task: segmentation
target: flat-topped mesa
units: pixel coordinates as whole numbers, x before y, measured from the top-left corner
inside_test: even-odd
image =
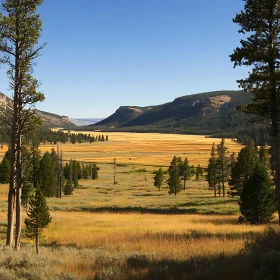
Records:
[[[138,106],[120,106],[112,115],[98,123],[91,125],[99,129],[111,129],[123,131],[156,132],[165,132],[212,135],[214,133],[222,133],[225,131],[232,131],[236,129],[244,129],[248,124],[248,119],[242,111],[237,111],[236,106],[245,105],[252,101],[253,95],[242,91],[216,91],[197,94],[188,95],[177,98],[171,102],[155,106],[140,107]]]

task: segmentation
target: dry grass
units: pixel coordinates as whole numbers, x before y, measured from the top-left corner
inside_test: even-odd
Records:
[[[58,212],[52,212],[53,220],[50,227],[46,229],[44,243],[48,247],[42,247],[39,259],[35,256],[34,249],[27,240],[23,239],[24,246],[22,255],[14,255],[10,252],[4,251],[0,257],[0,264],[7,268],[7,257],[9,263],[9,267],[22,277],[28,273],[32,275],[29,279],[93,279],[98,275],[99,279],[152,279],[150,274],[155,268],[159,276],[164,275],[156,279],[200,279],[205,273],[203,266],[205,261],[209,270],[217,265],[217,261],[222,255],[223,265],[229,265],[226,260],[236,256],[244,246],[244,241],[255,233],[259,233],[264,230],[264,226],[237,225],[237,216],[195,215],[159,215],[127,213],[127,214],[75,212]],[[250,268],[246,267],[240,279],[247,279],[251,272]],[[228,279],[234,279],[239,271],[232,271]],[[222,277],[224,270],[219,267],[218,276]],[[176,277],[176,273],[175,269],[179,269],[183,272]],[[207,279],[223,279],[209,275]],[[5,213],[0,212],[1,221],[4,217]],[[163,269],[162,265],[169,266],[169,269]],[[192,269],[189,264],[196,265]],[[230,267],[237,265],[230,263]],[[207,264],[213,262],[211,266]]]
[[[112,163],[115,157],[118,163],[165,166],[169,165],[170,161],[174,155],[188,158],[190,163],[195,165],[200,164],[205,167],[207,166],[212,143],[218,144],[222,140],[215,138],[205,138],[204,136],[190,135],[165,134],[153,133],[121,133],[107,132],[103,134],[109,136],[109,142],[97,142],[90,144],[62,144],[61,147],[63,152],[64,160],[69,160],[72,158],[80,161],[93,162]],[[226,144],[230,152],[239,152],[242,146],[230,139],[226,139]],[[57,146],[53,145],[43,145],[39,148],[42,152],[49,151]],[[99,134],[96,132],[90,132],[94,135]]]
[[[0,279],[68,279],[100,279],[104,280],[145,279],[238,279],[243,280],[252,278],[253,271],[248,264],[239,253],[244,246],[244,242],[253,235],[264,231],[264,226],[238,225],[238,206],[234,198],[213,198],[213,191],[208,189],[206,181],[188,181],[187,191],[183,191],[176,197],[168,195],[166,183],[160,193],[153,185],[153,172],[160,166],[168,166],[173,156],[188,157],[190,164],[206,166],[212,143],[219,143],[221,139],[214,139],[197,136],[162,134],[104,133],[109,135],[109,142],[96,142],[92,144],[68,144],[62,145],[64,160],[75,159],[88,162],[100,162],[99,180],[81,180],[79,188],[75,189],[74,195],[60,199],[54,198],[48,199],[53,221],[44,232],[45,237],[39,258],[35,255],[33,245],[28,239],[22,238],[23,247],[20,254],[16,254],[4,248],[0,249]],[[8,185],[0,185],[0,239],[4,245],[6,221],[7,195]],[[225,140],[230,152],[238,152],[242,146],[230,140]],[[117,184],[113,184],[113,167],[112,162],[115,157],[117,161]],[[56,146],[44,145],[40,147],[42,153]],[[178,214],[177,213],[200,213],[209,215]],[[5,146],[0,152],[0,157],[4,154]],[[145,165],[146,172],[139,171]],[[112,212],[104,212],[105,208]],[[165,215],[165,211],[173,214]],[[151,212],[144,214],[139,212]],[[210,215],[212,213],[221,215]]]

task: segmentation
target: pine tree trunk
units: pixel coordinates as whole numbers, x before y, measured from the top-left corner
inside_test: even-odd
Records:
[[[217,189],[216,176],[216,172],[215,170],[214,177],[214,196],[217,197]]]
[[[219,175],[218,189],[219,197],[221,197],[221,170],[219,166],[219,172],[218,177]]]
[[[36,253],[39,254],[39,235],[37,231],[36,238]]]
[[[216,183],[216,169],[214,169],[214,179],[213,177],[214,185],[214,196],[217,197]]]
[[[184,192],[186,189],[186,179],[184,179]]]
[[[17,151],[16,164],[17,168],[16,173],[16,231],[15,246],[15,250],[18,251],[20,247],[21,230],[22,226],[22,215],[21,210],[22,206],[21,205],[22,185],[22,180],[21,155],[21,144],[22,146],[21,140],[21,136],[18,137],[17,146]]]
[[[9,185],[8,202],[8,218],[7,229],[6,246],[7,246],[11,247],[13,242],[14,226],[14,214],[15,204],[16,182],[16,146],[17,126],[18,108],[16,104],[17,102],[17,95],[16,93],[14,97],[13,114],[13,120],[11,130],[12,128],[11,135],[11,162],[10,181]]]
[[[276,196],[278,215],[278,221],[280,226],[280,151],[279,144],[276,137],[273,134],[272,139],[272,148],[273,156],[275,167],[275,176],[276,192]]]
[[[224,164],[222,164],[222,183],[223,197],[225,197],[225,192],[224,177]]]

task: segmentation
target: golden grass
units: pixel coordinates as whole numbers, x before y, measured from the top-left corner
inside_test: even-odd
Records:
[[[103,134],[109,136],[109,142],[96,142],[91,144],[87,143],[83,144],[62,144],[61,147],[63,154],[64,160],[74,159],[87,162],[95,162],[112,163],[115,157],[118,163],[152,165],[158,165],[167,166],[174,155],[188,158],[190,163],[195,165],[200,164],[206,167],[208,162],[211,147],[213,143],[218,144],[222,140],[215,138],[209,138],[199,135],[166,134],[152,133],[127,133],[107,132]],[[242,146],[238,143],[230,139],[226,139],[226,145],[231,153],[233,152],[238,153]],[[54,145],[43,145],[39,148],[43,153],[57,147]],[[96,135],[100,132],[90,132],[90,134]]]
[[[74,159],[87,162],[99,162],[100,170],[98,180],[80,180],[80,187],[74,190],[74,195],[60,199],[54,198],[47,199],[53,219],[49,227],[44,230],[45,238],[43,242],[46,246],[41,248],[41,257],[32,257],[34,249],[30,249],[30,241],[23,238],[23,253],[21,257],[11,256],[6,251],[0,252],[0,264],[16,272],[18,277],[24,275],[26,279],[93,279],[97,276],[101,279],[150,279],[150,270],[166,273],[160,279],[177,279],[167,273],[174,263],[182,268],[186,262],[196,258],[206,258],[211,263],[213,259],[221,254],[228,257],[237,255],[244,246],[245,240],[253,234],[264,231],[264,226],[238,225],[238,206],[236,200],[231,198],[213,198],[213,191],[209,190],[206,182],[198,181],[187,181],[187,191],[183,191],[176,197],[168,195],[168,190],[165,182],[160,193],[153,185],[154,170],[161,166],[168,166],[173,156],[188,157],[190,164],[206,166],[212,145],[220,143],[220,139],[214,139],[198,136],[148,133],[150,134],[124,133],[103,133],[109,136],[109,142],[97,142],[90,144],[61,144],[64,160]],[[180,215],[125,213],[89,212],[104,207],[120,209],[139,208],[156,211],[174,211],[181,210],[185,213],[218,213],[224,215]],[[0,239],[4,245],[5,234],[8,184],[0,185]],[[238,152],[242,146],[235,142],[227,139],[226,144],[230,152]],[[114,157],[121,166],[117,166],[117,185],[113,184],[114,169],[112,164]],[[43,145],[39,148],[43,153],[57,147],[52,145]],[[179,279],[197,279],[194,273],[187,276]],[[236,270],[226,279],[236,279]],[[144,165],[147,172],[137,172]],[[6,146],[0,152],[0,158],[5,153]],[[28,263],[25,270],[21,267],[23,263]],[[7,266],[7,258],[14,263]],[[194,271],[200,273],[199,269],[194,266]],[[237,279],[250,279],[246,276]],[[232,212],[235,215],[225,215]],[[224,279],[221,275],[219,279]]]
[[[160,258],[173,258],[180,260],[195,256],[213,255],[223,252],[230,255],[238,252],[244,244],[244,236],[249,233],[263,232],[264,226],[237,225],[237,216],[219,216],[211,215],[207,216],[197,215],[162,215],[140,214],[131,213],[125,214],[74,212],[52,212],[53,220],[51,225],[45,232],[46,239],[47,243],[56,242],[63,245],[75,244],[76,246],[84,248],[100,248],[114,254],[120,251],[124,253],[130,254],[134,252],[157,254]]]

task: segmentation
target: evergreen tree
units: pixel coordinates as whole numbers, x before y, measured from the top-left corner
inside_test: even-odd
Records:
[[[65,195],[67,196],[72,194],[74,190],[73,182],[69,179],[68,180],[67,179],[63,190],[64,194]]]
[[[200,165],[199,163],[198,166],[196,168],[196,174],[195,172],[196,176],[196,180],[200,180],[202,178],[203,174],[203,170],[201,166]]]
[[[71,178],[74,185],[74,188],[77,188],[79,186],[78,179],[78,162],[75,160],[70,160],[69,164],[70,166],[71,171],[72,169],[72,178]]]
[[[228,149],[225,145],[225,141],[223,137],[219,145],[217,145],[217,163],[219,167],[219,183],[221,182],[222,185],[223,197],[225,197],[225,182],[227,182],[229,174],[229,163],[230,159],[228,155]],[[220,186],[219,188],[219,196],[220,194]]]
[[[26,208],[27,208],[28,204],[33,196],[34,196],[35,192],[35,189],[32,183],[30,182],[25,182],[23,185],[21,201],[22,205]]]
[[[259,150],[259,158],[263,165],[269,170],[271,169],[270,158],[268,145],[267,144],[265,145],[260,147]]]
[[[270,125],[271,145],[275,171],[276,196],[278,213],[280,224],[280,129],[280,120],[279,116],[280,110],[280,104],[279,89],[280,83],[279,74],[280,66],[279,62],[280,58],[280,6],[278,0],[244,0],[244,9],[232,20],[240,26],[239,32],[242,33],[243,38],[240,42],[241,46],[236,48],[234,52],[230,57],[235,67],[240,66],[253,67],[247,78],[237,81],[239,85],[246,92],[250,92],[254,94],[253,102],[242,108],[245,112],[259,115],[259,118]]]
[[[0,165],[0,183],[5,184],[5,183],[9,183],[10,177],[10,161],[5,157],[4,157],[1,164]]]
[[[167,183],[169,187],[169,194],[173,194],[176,196],[181,190],[181,184],[179,175],[178,160],[176,157],[177,156],[174,156],[170,164],[170,166],[168,170],[169,172],[169,179],[168,177]]]
[[[53,161],[53,159],[50,153],[46,152],[43,156],[43,157],[40,163],[39,176],[39,181],[41,188],[41,190],[46,197],[52,197],[56,196],[57,192],[57,178],[56,165]]]
[[[217,182],[217,165],[216,152],[216,148],[214,143],[213,143],[211,151],[211,157],[210,157],[207,169],[207,176],[206,176],[209,187],[209,188],[213,188],[214,192],[214,195],[216,198],[217,194],[216,186]]]
[[[72,169],[71,171],[72,167],[67,161],[66,163],[63,170],[64,170],[64,176],[66,180],[72,180]]]
[[[159,169],[156,174],[154,178],[154,186],[158,188],[160,192],[160,190],[161,186],[163,182],[163,172],[162,168],[159,168]]]
[[[190,179],[192,175],[192,171],[187,158],[186,157],[184,161],[183,162],[180,156],[178,159],[178,161],[179,175],[184,182],[184,192],[186,189],[186,181]]]
[[[94,180],[98,179],[98,171],[99,169],[95,163],[92,165],[92,179]]]
[[[22,139],[23,135],[36,129],[42,122],[40,118],[36,116],[35,107],[36,103],[44,100],[44,95],[36,90],[41,83],[33,77],[35,61],[39,55],[44,46],[38,46],[38,42],[41,34],[42,24],[40,17],[36,12],[37,8],[42,4],[43,0],[30,0],[26,1],[4,0],[1,2],[0,25],[0,61],[7,65],[7,75],[12,93],[12,101],[13,107],[11,111],[1,110],[0,112],[4,114],[3,118],[10,127],[11,131],[10,150],[11,148],[11,167],[10,182],[8,198],[8,220],[6,245],[12,246],[14,222],[14,204],[16,207],[16,220],[15,249],[19,251],[21,232],[21,200],[22,184],[23,180],[22,175]]]
[[[256,165],[254,169],[251,177],[245,182],[240,198],[240,210],[241,214],[246,220],[252,224],[262,224],[271,221],[276,210],[275,197],[275,192],[273,188],[273,184],[266,169],[261,162]]]
[[[33,197],[29,203],[29,208],[27,212],[27,217],[25,220],[26,229],[25,230],[26,236],[31,239],[35,239],[36,248],[36,252],[38,255],[39,251],[39,239],[42,234],[43,228],[44,228],[51,222],[51,218],[45,197],[44,197],[42,192],[38,189],[36,191],[35,197]]]
[[[242,148],[238,154],[237,161],[231,171],[231,177],[229,180],[230,190],[229,188],[229,193],[232,197],[236,196],[240,196],[241,193],[244,185],[247,180],[251,177],[255,168],[259,161],[259,156],[258,149],[254,142],[253,143],[252,139],[246,147]]]

